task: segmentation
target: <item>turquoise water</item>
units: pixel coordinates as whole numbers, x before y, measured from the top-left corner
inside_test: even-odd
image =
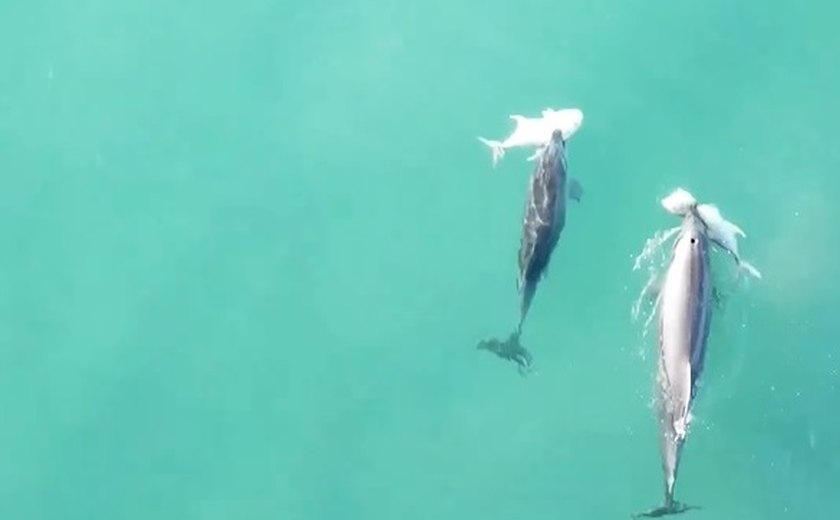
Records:
[[[0,9],[0,228],[5,246],[0,262],[0,517],[11,519],[450,519],[625,518],[662,501],[656,426],[650,405],[654,360],[629,312],[646,277],[632,270],[633,259],[653,232],[676,224],[657,201],[677,185],[714,204],[747,232],[740,249],[765,278],[734,293],[712,332],[706,378],[683,459],[676,496],[704,508],[683,518],[750,520],[832,518],[840,506],[840,421],[837,417],[840,248],[836,224],[840,161],[836,142],[840,8],[830,2],[605,2],[529,0],[494,4],[479,1],[215,2],[6,1]],[[517,317],[516,256],[529,164],[524,151],[511,151],[496,169],[476,136],[503,137],[512,129],[508,114],[536,114],[545,107],[580,107],[586,120],[569,145],[570,171],[585,187],[584,201],[570,208],[565,232],[532,308],[523,340],[533,353],[538,374],[522,379],[511,365],[474,349],[478,339],[508,333]]]

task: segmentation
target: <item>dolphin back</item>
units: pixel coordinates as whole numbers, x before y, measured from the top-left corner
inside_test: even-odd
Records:
[[[525,206],[519,255],[520,289],[523,299],[522,311],[526,313],[534,294],[536,286],[546,269],[565,224],[565,197],[566,169],[565,146],[561,134],[558,130],[543,151],[531,177],[528,195]]]

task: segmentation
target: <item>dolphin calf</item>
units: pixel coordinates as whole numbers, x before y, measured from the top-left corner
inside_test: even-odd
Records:
[[[513,360],[519,365],[520,373],[525,373],[531,366],[531,355],[519,342],[523,324],[529,310],[539,282],[545,274],[553,252],[565,225],[567,199],[580,200],[582,196],[582,188],[576,180],[567,178],[566,150],[563,129],[554,129],[530,178],[528,195],[525,206],[518,259],[519,275],[517,285],[520,296],[520,317],[517,328],[506,341],[493,340],[480,342],[478,348],[491,351],[504,359]]]
[[[688,191],[678,188],[660,202],[667,211],[682,218],[681,226],[674,230],[676,237],[671,251],[670,260],[661,282],[656,304],[659,333],[658,375],[656,389],[656,406],[660,429],[662,469],[664,476],[664,502],[662,506],[636,516],[655,517],[684,512],[695,507],[679,503],[673,497],[682,450],[691,421],[691,412],[704,366],[713,307],[713,293],[709,251],[713,243],[732,255],[739,267],[758,279],[762,276],[755,268],[740,258],[737,247],[737,235],[745,236],[742,230],[722,217],[716,207],[708,204],[699,204]]]
[[[581,110],[575,108],[556,110],[549,108],[542,110],[541,117],[529,118],[518,114],[509,116],[516,124],[515,130],[503,141],[491,140],[478,136],[479,141],[491,148],[493,155],[493,166],[495,167],[500,159],[504,156],[506,150],[519,147],[536,148],[535,152],[528,157],[528,161],[533,161],[541,155],[542,150],[551,139],[554,130],[561,130],[565,141],[577,132],[583,121],[583,114]]]

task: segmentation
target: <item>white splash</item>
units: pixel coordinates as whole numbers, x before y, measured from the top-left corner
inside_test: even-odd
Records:
[[[638,319],[644,304],[648,305],[643,334],[646,335],[651,321],[655,314],[656,294],[661,273],[667,261],[667,248],[663,248],[664,244],[672,238],[681,228],[675,227],[667,230],[657,231],[653,237],[647,239],[641,253],[635,258],[633,271],[637,271],[646,265],[648,279],[638,296],[631,309],[631,314],[634,321]]]

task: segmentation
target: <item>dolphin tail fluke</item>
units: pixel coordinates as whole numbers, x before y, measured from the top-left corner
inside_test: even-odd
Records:
[[[520,329],[518,329],[510,335],[507,340],[503,341],[497,339],[483,340],[478,343],[477,349],[482,350],[486,350],[494,354],[503,359],[515,362],[521,376],[526,376],[532,371],[532,355],[521,344],[519,340],[520,336]]]
[[[683,504],[673,500],[672,500],[667,504],[650,510],[645,512],[632,515],[632,518],[638,519],[641,518],[656,518],[666,516],[680,514],[689,511],[689,510],[700,509],[700,507]]]
[[[569,179],[568,192],[568,198],[577,202],[580,202],[583,196],[584,192],[583,188],[580,182],[574,178]]]
[[[491,140],[486,139],[482,137],[478,137],[479,141],[491,148],[493,156],[493,166],[495,167],[500,160],[501,160],[505,153],[503,144],[499,141]]]
[[[519,287],[522,293],[520,318],[516,328],[506,340],[493,339],[480,341],[476,347],[480,350],[486,350],[491,352],[503,359],[516,362],[520,375],[525,376],[532,372],[532,357],[529,351],[521,344],[520,339],[525,318],[536,290],[536,283],[525,280],[520,282]]]

